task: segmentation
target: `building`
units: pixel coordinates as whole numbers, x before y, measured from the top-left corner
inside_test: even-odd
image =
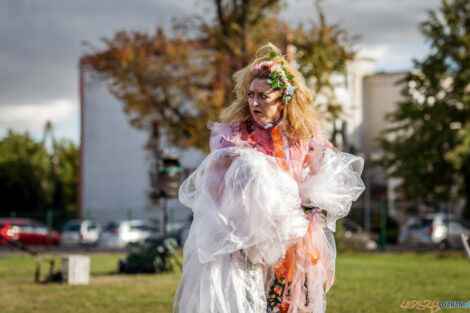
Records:
[[[152,156],[144,147],[147,141],[147,134],[130,126],[126,115],[122,109],[123,105],[113,96],[109,93],[106,84],[94,78],[92,69],[87,63],[86,58],[82,58],[80,64],[81,132],[79,184],[79,213],[82,218],[90,218],[104,220],[114,220],[134,218],[153,219],[160,219],[161,211],[150,202],[148,195],[150,188],[150,167],[152,163]],[[170,220],[185,220],[191,211],[186,208],[176,200],[170,200],[168,204],[170,215]],[[204,156],[201,152],[191,149],[181,154],[181,162],[187,168],[196,168]],[[169,153],[180,154],[178,150],[173,150]]]

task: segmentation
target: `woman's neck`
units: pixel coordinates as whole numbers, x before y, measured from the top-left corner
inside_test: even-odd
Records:
[[[265,129],[271,128],[278,125],[282,122],[282,117],[280,118],[275,122],[262,122],[256,121],[252,116],[251,119],[260,126]]]

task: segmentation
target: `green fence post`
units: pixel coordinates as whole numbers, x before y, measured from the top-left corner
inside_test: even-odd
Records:
[[[11,219],[12,218],[16,218],[17,214],[16,215],[16,211],[11,211],[10,214]]]
[[[53,211],[51,210],[47,210],[46,215],[46,223],[49,228],[52,228],[53,226]]]
[[[53,210],[49,209],[46,213],[46,223],[48,227],[48,233],[47,246],[50,247],[52,242],[51,237],[51,232],[53,225]]]
[[[128,208],[127,213],[127,218],[128,220],[132,220],[132,209],[130,208]]]
[[[382,250],[385,250],[387,238],[387,200],[386,198],[381,200],[381,228],[379,241],[379,245]]]

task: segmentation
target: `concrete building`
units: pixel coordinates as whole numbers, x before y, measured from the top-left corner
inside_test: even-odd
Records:
[[[150,169],[152,162],[151,154],[144,147],[147,141],[147,136],[146,132],[138,130],[130,125],[124,112],[122,103],[109,93],[106,84],[93,78],[93,71],[84,57],[80,63],[81,123],[80,165],[79,178],[79,211],[81,217],[105,220],[115,220],[132,218],[155,219],[160,219],[161,210],[151,203],[148,196],[150,189]],[[170,153],[181,155],[182,164],[187,168],[196,168],[204,156],[201,152],[191,149],[182,154],[173,148]],[[184,220],[189,215],[190,210],[181,205],[177,200],[170,200],[167,205],[170,209],[170,220]]]

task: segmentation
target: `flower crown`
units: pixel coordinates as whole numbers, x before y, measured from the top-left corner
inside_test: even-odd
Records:
[[[251,71],[254,72],[259,72],[266,69],[269,71],[269,76],[266,81],[273,89],[278,90],[283,90],[283,101],[288,102],[292,99],[294,91],[297,89],[297,86],[290,85],[294,76],[288,73],[287,69],[284,66],[284,62],[282,59],[281,64],[276,63],[271,60],[267,61],[263,61],[254,65]],[[274,58],[278,56],[278,53],[276,52],[270,47],[271,51],[269,55],[270,58]]]

